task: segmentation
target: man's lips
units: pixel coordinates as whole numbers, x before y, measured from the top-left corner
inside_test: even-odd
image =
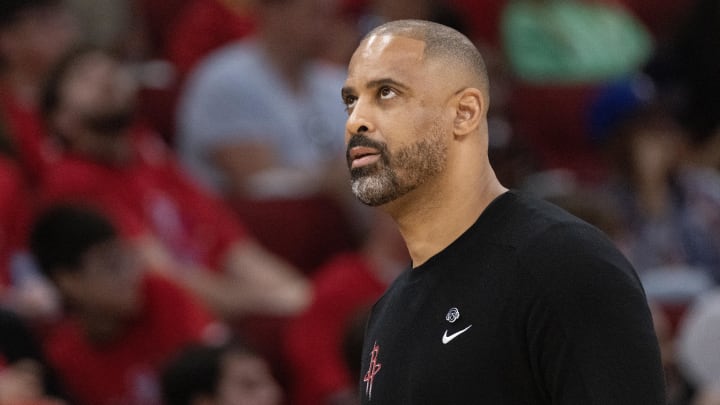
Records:
[[[348,155],[350,159],[351,163],[351,169],[360,167],[371,164],[377,161],[380,157],[380,153],[377,149],[369,147],[363,146],[357,146],[350,149]]]

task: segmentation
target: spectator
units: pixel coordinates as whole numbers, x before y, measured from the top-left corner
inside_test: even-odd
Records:
[[[237,343],[219,346],[199,345],[186,348],[166,366],[162,378],[163,397],[166,405],[280,405],[282,401],[282,390],[270,371],[268,365],[262,357],[248,348]]]
[[[45,132],[40,118],[37,112],[37,104],[43,81],[49,70],[63,53],[79,39],[79,30],[76,22],[61,0],[3,0],[0,6],[0,125],[9,137],[2,142],[10,145],[27,178],[32,181],[37,181],[43,171],[50,152],[45,144]]]
[[[0,309],[0,403],[4,405],[59,405],[63,403],[59,399],[62,395],[53,372],[47,364],[43,351],[32,332],[22,321],[18,316],[11,312]]]
[[[617,241],[642,278],[651,272],[669,268],[697,268],[716,281],[720,281],[720,177],[717,172],[688,164],[688,136],[672,117],[653,97],[652,84],[641,78],[622,81],[607,87],[593,103],[592,113],[593,131],[605,150],[607,160],[613,169],[612,177],[603,190],[610,193],[620,211],[620,220],[624,225],[624,235]]]
[[[190,343],[222,338],[222,328],[198,302],[184,290],[165,278],[142,267],[131,249],[118,234],[112,223],[99,213],[79,206],[60,205],[49,208],[40,215],[32,228],[30,246],[41,270],[57,287],[68,309],[67,317],[51,329],[45,342],[50,360],[73,398],[80,404],[97,405],[124,403],[135,404],[160,404],[158,373],[162,364],[181,348]]]
[[[341,88],[344,73],[342,69],[316,63],[315,59],[329,38],[324,37],[324,27],[335,11],[335,0],[284,0],[258,2],[258,37],[229,45],[208,57],[191,76],[182,97],[179,113],[180,146],[184,158],[193,172],[218,190],[244,195],[257,196],[277,194],[287,196],[308,194],[316,191],[324,176],[329,177],[328,165],[339,162],[342,155],[342,146],[337,134],[342,132],[342,106],[327,100]]]
[[[208,185],[229,198],[247,222],[249,228],[270,248],[306,271],[311,271],[331,255],[352,245],[354,236],[346,219],[348,212],[358,207],[346,188],[347,176],[342,158],[343,109],[334,99],[345,78],[344,69],[319,61],[319,55],[325,52],[337,19],[338,0],[267,0],[256,3],[257,32],[255,36],[228,45],[207,56],[189,76],[179,102],[178,119],[178,145],[182,157],[190,171]],[[315,218],[309,223],[304,222],[305,218]]]
[[[361,313],[379,298],[388,286],[410,261],[404,241],[389,217],[380,212],[373,212],[371,229],[359,251],[337,255],[314,274],[313,281],[315,296],[308,310],[292,322],[286,336],[285,347],[292,379],[292,403],[298,405],[348,405],[358,403],[356,376],[352,371],[344,356],[345,334],[355,315]]]
[[[147,260],[166,262],[161,267],[175,270],[168,275],[192,290],[219,314],[228,319],[234,319],[249,314],[274,315],[291,315],[303,309],[309,299],[310,290],[305,279],[286,264],[266,251],[249,236],[232,212],[210,194],[195,184],[179,169],[174,156],[154,133],[133,121],[134,102],[136,86],[119,61],[98,49],[81,49],[67,56],[58,66],[49,79],[44,101],[44,112],[54,136],[62,145],[63,157],[53,164],[43,185],[43,199],[47,201],[81,200],[101,207],[114,219],[124,234],[141,246]]]

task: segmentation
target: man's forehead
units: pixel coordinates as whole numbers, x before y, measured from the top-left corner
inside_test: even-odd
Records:
[[[349,65],[349,71],[351,74],[355,71],[359,70],[392,68],[416,66],[423,61],[424,55],[425,43],[418,39],[390,34],[382,34],[378,35],[373,35],[365,39],[354,53]]]
[[[401,35],[386,33],[381,34],[375,34],[363,40],[358,50],[363,56],[370,57],[386,54],[395,55],[415,55],[418,57],[422,57],[425,47],[425,42],[419,39]]]

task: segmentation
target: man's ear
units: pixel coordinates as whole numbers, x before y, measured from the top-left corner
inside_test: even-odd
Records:
[[[455,109],[456,107],[456,115],[454,121],[454,134],[457,136],[464,136],[476,130],[480,126],[481,122],[485,115],[485,100],[480,90],[475,88],[466,88],[457,94]]]

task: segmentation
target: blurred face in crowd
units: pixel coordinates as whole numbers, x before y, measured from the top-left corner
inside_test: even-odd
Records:
[[[224,356],[221,375],[214,403],[216,405],[280,405],[282,398],[281,390],[271,373],[267,363],[261,358],[251,354],[231,352]]]
[[[140,311],[141,303],[139,296],[140,271],[138,261],[130,247],[118,240],[112,240],[92,246],[82,258],[78,271],[61,272],[58,276],[58,285],[63,295],[82,313],[105,317],[109,319],[122,319],[134,317]]]
[[[0,29],[0,59],[10,67],[37,76],[43,76],[67,50],[80,40],[80,31],[78,23],[67,8],[58,2],[57,6],[53,5],[33,7],[19,12],[16,18],[8,25]]]
[[[305,57],[313,57],[321,53],[331,40],[328,28],[332,26],[334,19],[338,18],[338,0],[263,0],[260,7],[263,23],[263,28],[265,35],[269,35],[282,40],[288,45],[289,50]]]
[[[79,142],[85,137],[122,135],[132,122],[134,114],[138,85],[131,72],[112,57],[100,51],[94,51],[81,55],[67,71],[59,87],[59,105],[53,117],[54,125],[64,137],[68,138],[71,143]]]
[[[349,114],[346,126],[347,162],[350,169],[353,193],[364,203],[373,206],[383,205],[401,197],[436,178],[446,167],[448,155],[448,135],[451,131],[453,111],[448,103],[454,91],[446,79],[448,75],[442,73],[443,66],[435,60],[424,58],[424,41],[387,34],[369,36],[358,48],[350,61],[348,77],[341,94]]]

